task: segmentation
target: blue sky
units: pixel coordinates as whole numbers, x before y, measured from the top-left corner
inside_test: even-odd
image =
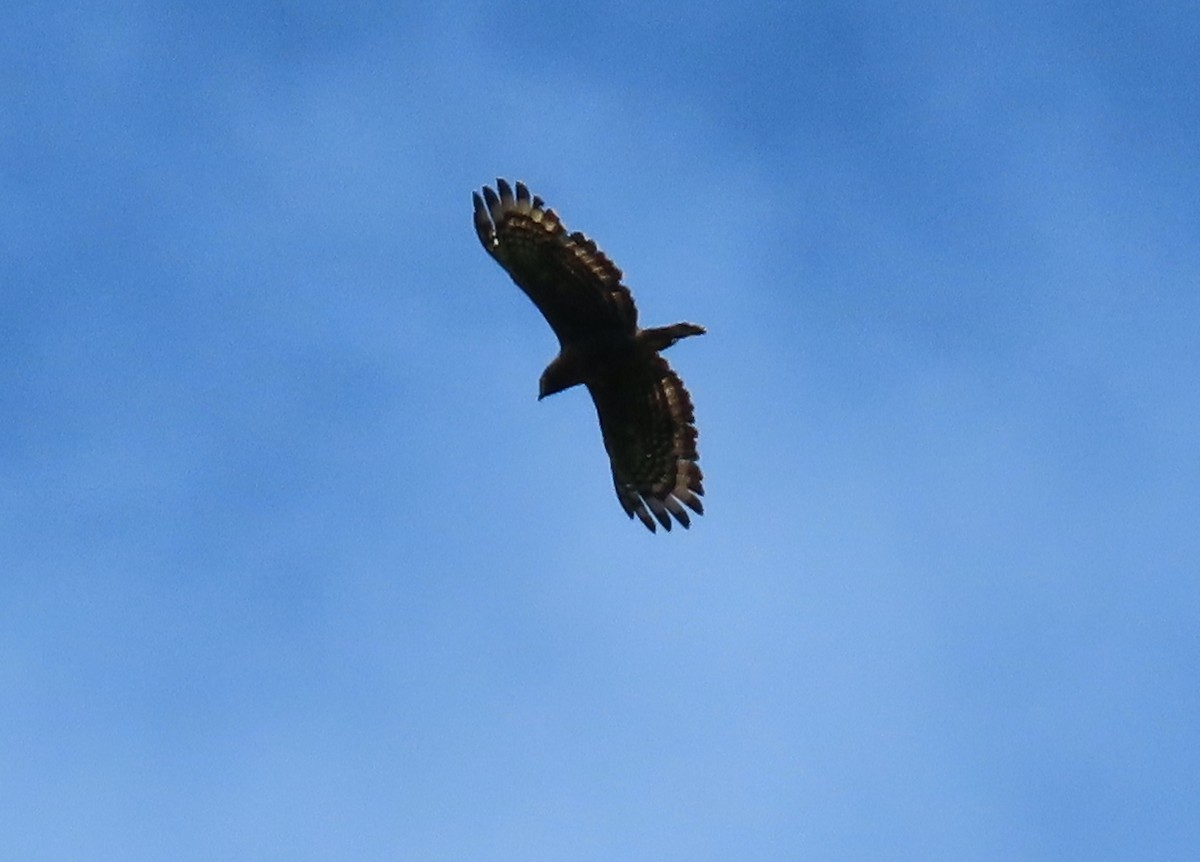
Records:
[[[0,32],[0,470],[0,857],[13,859],[826,860],[1192,859],[1200,846],[1200,396],[1195,365],[1200,341],[1200,70],[1194,47],[1200,16],[1191,3],[324,4],[15,4]],[[537,377],[557,346],[545,322],[481,249],[471,227],[470,191],[501,176],[524,180],[623,268],[647,325],[695,320],[710,331],[669,354],[695,398],[708,513],[689,530],[652,536],[618,509],[590,401],[579,391],[536,403]]]

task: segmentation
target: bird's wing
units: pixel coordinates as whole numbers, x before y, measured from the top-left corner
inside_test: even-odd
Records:
[[[606,449],[610,459],[615,489],[623,509],[632,518],[635,514],[650,531],[656,531],[656,522],[670,531],[673,517],[686,528],[691,522],[685,506],[702,515],[702,474],[698,465],[697,438],[692,401],[682,382],[661,355],[654,353],[644,360],[619,366],[588,386],[596,406]]]
[[[630,290],[621,283],[622,273],[582,232],[568,233],[554,211],[518,181],[515,192],[504,179],[497,180],[498,194],[487,186],[473,194],[475,229],[484,248],[505,270],[540,310],[563,345],[609,331],[633,333],[638,319]]]

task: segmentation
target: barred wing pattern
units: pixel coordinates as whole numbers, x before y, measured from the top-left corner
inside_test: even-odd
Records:
[[[684,528],[690,526],[690,518],[685,506],[702,515],[702,474],[698,465],[697,436],[691,399],[681,380],[660,355],[655,354],[645,362],[619,369],[588,385],[596,407],[606,449],[610,458],[615,490],[622,507],[630,517],[636,515],[649,530],[655,531],[655,520],[667,530],[672,528],[672,514]]]
[[[619,502],[629,518],[637,517],[653,533],[658,525],[669,531],[674,521],[687,528],[691,521],[687,508],[701,515],[703,490],[692,401],[682,382],[659,352],[680,338],[702,333],[703,328],[690,324],[640,331],[635,304],[618,268],[581,232],[568,233],[556,213],[518,181],[514,188],[501,178],[495,191],[487,187],[473,195],[475,229],[482,245],[540,310],[560,341],[560,359],[569,354],[580,364],[578,382],[586,384],[595,404]]]
[[[585,339],[605,330],[634,334],[637,324],[637,314],[632,294],[622,283],[622,272],[581,232],[568,233],[555,212],[530,193],[523,183],[517,182],[515,195],[506,180],[497,180],[498,195],[488,187],[473,195],[475,229],[483,247],[504,269],[540,310],[563,345]]]

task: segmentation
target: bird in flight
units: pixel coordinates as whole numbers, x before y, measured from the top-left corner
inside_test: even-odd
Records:
[[[704,333],[704,328],[689,322],[647,329],[639,328],[633,296],[622,282],[622,272],[581,232],[568,233],[556,213],[518,181],[514,187],[498,178],[495,191],[486,186],[473,194],[475,230],[485,250],[497,261],[538,308],[558,338],[561,352],[545,369],[539,381],[539,399],[580,384],[587,387],[595,405],[618,499],[629,518],[636,516],[653,533],[657,524],[669,531],[674,520],[686,528],[690,526],[689,510],[702,515],[702,474],[698,464],[693,404],[682,382],[660,353],[683,338]]]

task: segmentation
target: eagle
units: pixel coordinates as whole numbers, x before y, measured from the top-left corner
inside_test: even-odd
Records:
[[[567,231],[557,214],[520,181],[513,186],[498,178],[495,191],[486,186],[473,194],[475,230],[485,251],[500,264],[543,315],[559,340],[560,351],[540,376],[538,400],[580,384],[586,386],[594,402],[618,500],[630,519],[636,516],[653,533],[657,524],[670,531],[674,519],[686,529],[692,523],[688,510],[702,515],[702,482],[692,401],[680,378],[660,353],[683,338],[703,334],[706,329],[691,323],[640,329],[634,300],[621,272],[585,234]]]

